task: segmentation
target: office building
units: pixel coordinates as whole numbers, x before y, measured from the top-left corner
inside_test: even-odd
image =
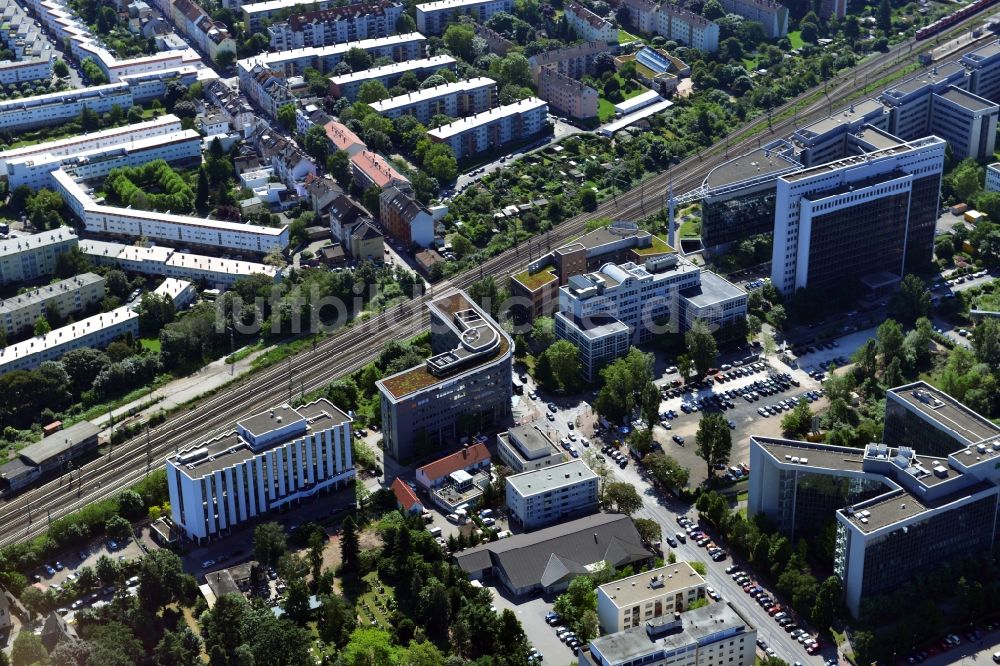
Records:
[[[497,453],[502,463],[517,473],[545,468],[564,462],[566,458],[560,449],[540,423],[531,423],[512,427],[497,435]]]
[[[935,456],[944,456],[961,449],[970,449],[980,442],[1000,437],[1000,426],[980,415],[945,393],[922,381],[891,389],[886,394],[886,402],[883,441],[894,445],[912,448],[920,453]]]
[[[37,367],[46,361],[56,360],[68,351],[85,347],[102,348],[107,347],[112,341],[130,335],[137,337],[139,332],[138,321],[138,314],[128,307],[120,307],[111,311],[95,315],[53,330],[44,335],[33,337],[0,350],[0,375],[16,370],[29,370]]]
[[[641,626],[652,620],[663,617],[672,618],[676,614],[687,610],[692,603],[706,597],[706,581],[687,562],[679,562],[604,584],[597,587],[597,611],[601,633],[612,634]]]
[[[720,602],[671,616],[649,620],[638,627],[593,639],[590,643],[589,650],[580,652],[579,666],[668,666],[752,666],[755,660],[757,631],[735,607],[727,602]]]
[[[598,115],[599,95],[595,89],[577,80],[562,74],[553,67],[545,67],[540,70],[537,77],[538,95],[548,103],[550,107],[561,113],[573,118],[582,119],[594,118]]]
[[[618,43],[618,28],[610,21],[599,16],[589,9],[576,2],[570,2],[565,5],[564,17],[578,38],[588,41],[611,43]]]
[[[48,312],[54,311],[62,318],[85,310],[103,300],[105,292],[105,281],[103,277],[88,272],[0,300],[0,329],[10,338],[24,330],[32,328],[39,317],[46,316]]]
[[[994,162],[986,166],[985,187],[986,191],[993,192],[1000,192],[1000,162]]]
[[[762,24],[766,36],[770,39],[779,39],[786,36],[788,32],[788,7],[772,0],[722,0],[722,5],[726,12],[739,15],[749,20],[758,22]]]
[[[74,230],[70,227],[61,227],[29,236],[17,236],[0,241],[0,285],[5,285],[29,281],[50,275],[55,272],[58,256],[78,246],[78,239]]]
[[[428,209],[417,200],[409,183],[400,182],[388,185],[379,195],[379,217],[382,225],[392,237],[398,240],[406,247],[415,244],[421,247],[429,247],[434,241],[434,218]]]
[[[353,485],[355,476],[351,439],[351,418],[324,398],[296,408],[282,405],[237,421],[234,429],[168,457],[166,467],[172,519],[187,538],[200,543],[229,532],[233,527],[316,496],[322,492],[337,490]]]
[[[384,450],[396,460],[403,461],[441,449],[459,440],[463,434],[473,434],[501,422],[510,414],[512,389],[512,360],[513,342],[507,333],[463,291],[439,297],[429,302],[432,356],[423,364],[381,379],[376,383],[380,392]]]
[[[579,318],[569,313],[557,312],[554,315],[554,331],[557,338],[571,342],[578,350],[581,375],[586,382],[596,382],[600,377],[600,371],[616,359],[624,357],[631,347],[632,331],[629,326],[609,315],[595,315]]]
[[[45,475],[72,469],[73,460],[97,450],[101,428],[88,421],[81,421],[63,430],[59,430],[21,449],[13,459],[0,467],[0,489],[12,491],[17,491],[29,485]]]
[[[428,131],[427,135],[434,141],[448,144],[459,161],[475,156],[488,150],[499,150],[510,143],[526,141],[548,129],[548,106],[543,100],[532,97],[514,103],[497,107],[483,113],[456,120],[448,124]]]
[[[900,276],[931,261],[946,143],[939,138],[929,137],[917,141],[897,143],[866,154],[800,170],[777,178],[771,282],[781,293],[790,295],[800,288],[839,289],[849,280],[884,271]]]
[[[377,81],[388,89],[395,85],[405,73],[411,72],[421,81],[442,69],[454,72],[457,67],[457,61],[449,55],[438,55],[433,57],[399,62],[341,75],[330,76],[330,94],[337,98],[345,98],[352,102],[356,101],[356,97],[361,85],[367,81]]]
[[[702,270],[699,284],[681,290],[680,294],[682,306],[681,311],[681,327],[685,330],[690,329],[696,319],[705,322],[713,330],[728,327],[745,318],[747,313],[747,292],[714,272]]]
[[[453,22],[455,17],[461,15],[471,16],[476,23],[484,23],[496,13],[513,13],[514,4],[513,0],[439,0],[416,5],[416,20],[417,30],[427,35],[439,35],[443,33],[448,25]]]
[[[548,467],[512,475],[506,478],[506,503],[511,519],[516,521],[526,532],[553,524],[598,512],[598,476],[582,460],[576,459]]]
[[[805,167],[822,164],[859,153],[852,144],[858,134],[868,128],[876,128],[880,130],[888,131],[890,126],[890,111],[883,103],[873,98],[853,104],[836,114],[796,129],[789,139],[793,145],[795,158]]]
[[[404,9],[403,4],[389,0],[380,0],[379,2],[338,6],[301,13],[293,13],[286,21],[268,26],[267,30],[271,48],[278,51],[309,47],[319,47],[335,44],[390,36],[396,32],[395,26]]]
[[[969,80],[968,90],[981,97],[994,102],[1000,101],[1000,41],[995,41],[963,55],[959,60],[968,72]]]
[[[396,119],[403,115],[411,115],[425,125],[434,115],[441,114],[454,118],[472,115],[487,111],[492,107],[497,96],[497,85],[494,80],[484,77],[476,77],[471,79],[425,88],[369,104],[376,112],[391,119]]]
[[[599,513],[529,533],[516,534],[508,538],[461,551],[455,555],[455,563],[474,580],[494,580],[501,585],[514,597],[520,599],[538,593],[554,595],[564,591],[575,577],[588,574],[595,568],[608,565],[617,571],[628,566],[639,568],[653,560],[653,554],[645,547],[632,519],[625,515]]]

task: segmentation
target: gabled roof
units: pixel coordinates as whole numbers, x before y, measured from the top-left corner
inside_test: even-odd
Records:
[[[409,512],[415,505],[420,504],[420,500],[410,486],[397,477],[392,483],[391,488],[400,507]]]
[[[47,617],[45,621],[40,634],[43,644],[49,652],[58,644],[64,640],[77,638],[77,634],[71,625],[68,624],[64,618],[53,610]]]
[[[478,443],[419,468],[417,472],[422,472],[428,479],[433,480],[445,477],[453,472],[465,469],[491,459],[490,453],[484,443]]]
[[[362,241],[371,240],[382,237],[383,235],[374,225],[370,219],[362,219],[354,228],[350,235]]]

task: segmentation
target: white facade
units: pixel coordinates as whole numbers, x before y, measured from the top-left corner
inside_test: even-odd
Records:
[[[243,9],[244,24],[250,32],[261,32],[263,21],[269,20],[279,13],[287,12],[303,5],[302,0],[267,0],[269,1],[246,4],[238,3]],[[322,10],[333,6],[337,3],[332,0],[313,0],[307,6]]]
[[[718,50],[719,36],[720,29],[718,24],[699,15],[664,1],[658,8],[654,14],[652,23],[655,28],[655,32],[669,40],[677,41],[695,48],[709,52],[714,52]]]
[[[581,375],[587,382],[598,381],[600,371],[614,360],[626,356],[631,346],[632,332],[626,324],[608,317],[589,317],[584,320],[578,320],[564,312],[555,312],[554,317],[554,331],[557,338],[569,341],[578,348]]]
[[[404,9],[402,3],[383,2],[377,3],[352,5],[324,10],[312,11],[292,16],[288,21],[269,26],[268,31],[271,48],[279,51],[305,47],[324,46],[338,43],[391,36],[396,32],[395,26]]]
[[[114,83],[82,89],[74,89],[19,99],[0,101],[0,129],[11,132],[59,124],[76,118],[85,107],[99,114],[107,113],[116,105],[126,112],[133,104],[133,97],[130,87],[124,83]]]
[[[505,432],[497,433],[497,453],[502,463],[517,473],[545,468],[567,461],[565,457],[558,447],[549,437],[539,424],[525,424],[512,427]]]
[[[511,515],[526,531],[540,528],[560,521],[578,517],[596,512],[598,508],[598,476],[582,460],[573,460],[545,468],[508,476],[506,480],[506,503]]]
[[[224,534],[233,527],[318,494],[322,491],[345,487],[355,481],[351,439],[351,418],[323,398],[294,409],[285,405],[237,422],[235,429],[168,458],[166,464],[172,519],[188,538],[199,542]]]
[[[610,634],[641,626],[646,622],[659,617],[673,617],[674,613],[685,611],[693,602],[706,597],[706,581],[686,562],[679,562],[605,584],[597,587],[597,611],[601,633]]]
[[[513,13],[514,0],[438,0],[416,5],[416,19],[417,29],[424,34],[435,35],[442,34],[456,15],[470,15],[479,23],[484,23],[495,14],[500,12]]]
[[[52,58],[35,58],[33,59],[0,63],[0,84],[7,85],[28,81],[49,80],[52,75]]]
[[[450,146],[458,160],[474,156],[487,150],[501,147],[512,142],[525,140],[545,130],[548,113],[548,104],[542,100],[532,97],[515,103],[494,108],[489,111],[465,118],[428,131],[428,135],[433,140],[446,143]]]
[[[579,39],[590,42],[618,43],[618,28],[611,22],[597,15],[587,8],[575,2],[570,2],[565,6],[564,17]]]
[[[35,368],[45,361],[56,360],[68,351],[85,347],[104,348],[113,341],[130,333],[138,337],[138,315],[126,306],[96,315],[54,330],[43,336],[38,336],[10,346],[0,350],[0,374],[18,370],[26,370]]]
[[[4,299],[0,299],[0,330],[5,331],[8,336],[13,336],[21,331],[32,327],[39,316],[44,316],[50,308],[54,308],[62,318],[100,302],[105,296],[105,279],[93,273],[85,273],[80,275],[54,283]]]
[[[725,12],[739,15],[749,20],[760,22],[764,28],[765,35],[770,39],[778,39],[786,36],[788,31],[788,8],[773,0],[720,0]]]
[[[74,230],[70,227],[62,227],[30,236],[19,236],[0,241],[0,285],[28,281],[54,273],[58,256],[78,246],[78,239]]]
[[[324,72],[332,70],[344,57],[349,50],[359,48],[369,53],[373,59],[390,57],[399,62],[423,57],[426,39],[418,32],[373,39],[366,39],[354,42],[260,54],[256,56],[238,61],[241,90],[246,91],[244,87],[245,80],[256,64],[282,73],[286,76],[301,76],[307,68],[314,68]]]
[[[387,89],[392,87],[406,72],[413,72],[416,77],[421,80],[427,76],[441,69],[456,70],[457,62],[454,58],[448,55],[438,55],[430,58],[411,60],[400,62],[342,75],[330,76],[330,91],[333,96],[346,98],[351,101],[355,100],[358,91],[363,83],[370,80],[377,81],[383,84]]]
[[[413,116],[423,123],[427,123],[434,115],[443,114],[453,118],[466,116],[488,111],[492,106],[496,93],[497,85],[494,80],[484,77],[477,77],[472,79],[431,87],[373,103],[369,105],[378,113],[392,119],[408,114]]]
[[[1000,192],[1000,162],[995,162],[990,164],[986,167],[985,188],[987,191],[994,192]]]
[[[153,295],[170,298],[173,304],[175,309],[182,309],[194,301],[197,297],[197,291],[192,283],[186,280],[168,277],[154,290]]]

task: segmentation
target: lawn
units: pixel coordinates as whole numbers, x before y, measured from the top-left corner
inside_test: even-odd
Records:
[[[792,48],[803,48],[804,42],[801,36],[801,31],[793,31],[789,32],[787,36],[791,44]]]
[[[161,350],[161,346],[159,338],[142,338],[140,341],[141,346],[145,349],[149,350],[155,353],[159,353]]]
[[[657,236],[652,236],[652,245],[648,248],[644,248],[635,250],[636,254],[641,256],[671,252],[674,250],[667,243]]]
[[[515,276],[514,279],[526,286],[528,289],[532,291],[557,278],[551,270],[543,270],[532,274],[527,270]]]
[[[619,27],[618,38],[619,44],[623,44],[638,40],[638,37],[620,28]]]
[[[387,630],[391,630],[390,616],[395,606],[394,593],[393,589],[379,580],[377,572],[373,572],[366,575],[363,579],[366,591],[359,596],[356,606],[357,615],[361,620],[360,626],[367,625]]]
[[[690,218],[683,221],[680,227],[680,238],[695,238],[700,237],[700,233],[701,223],[700,219],[694,218]]]
[[[603,90],[600,90],[599,107],[599,120],[603,123],[607,122],[614,118],[615,114],[614,104],[634,97],[647,91],[646,87],[640,86],[630,91],[626,91],[624,85],[624,81],[617,73],[615,76],[619,81],[622,99],[617,102],[613,102],[605,98]]]

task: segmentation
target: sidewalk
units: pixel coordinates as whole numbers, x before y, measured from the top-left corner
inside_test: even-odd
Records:
[[[112,410],[111,414],[116,424],[126,417],[151,414],[161,410],[167,411],[210,391],[218,388],[249,372],[253,361],[267,350],[258,350],[238,361],[231,367],[224,358],[216,360],[190,375],[174,380],[155,390],[150,394]],[[105,428],[110,418],[107,412],[91,420],[97,425]]]

